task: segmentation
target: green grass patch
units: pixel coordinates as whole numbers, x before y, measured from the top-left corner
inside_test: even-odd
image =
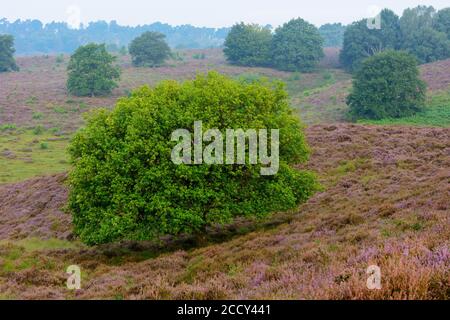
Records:
[[[16,130],[17,128],[18,127],[14,124],[4,124],[0,126],[0,131]]]
[[[60,114],[64,114],[68,113],[68,110],[66,109],[62,106],[54,106],[53,109],[54,112]]]
[[[428,97],[427,105],[423,111],[416,114],[417,115],[401,118],[392,118],[377,120],[361,120],[357,123],[380,125],[404,125],[413,126],[436,127],[450,127],[450,92],[446,92],[440,93]]]
[[[0,184],[16,182],[38,176],[64,172],[69,169],[68,158],[66,151],[68,143],[68,138],[57,137],[54,133],[47,131],[40,132],[40,134],[36,135],[35,129],[29,130],[20,129],[20,130],[0,132],[0,152],[7,152],[10,156],[0,156],[0,165],[2,169],[0,172]]]

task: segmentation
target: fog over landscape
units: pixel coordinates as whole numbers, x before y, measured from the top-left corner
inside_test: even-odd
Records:
[[[130,0],[125,2],[117,0],[61,0],[57,1],[47,0],[34,1],[24,0],[4,2],[1,16],[13,21],[17,19],[38,19],[45,23],[56,21],[77,21],[77,13],[79,13],[79,22],[86,24],[96,20],[115,21],[122,25],[134,26],[159,22],[177,25],[190,24],[194,26],[219,28],[228,27],[239,21],[265,25],[269,24],[276,27],[292,18],[300,16],[318,26],[328,23],[339,22],[347,24],[360,19],[369,17],[374,9],[390,8],[399,15],[408,7],[415,7],[421,3],[416,0],[349,0],[335,1],[319,0],[315,1],[295,0],[280,0],[275,2],[268,0],[233,0],[223,1],[193,0],[189,1],[179,0],[155,1]],[[439,10],[449,5],[447,0],[429,0],[426,5],[431,5]]]

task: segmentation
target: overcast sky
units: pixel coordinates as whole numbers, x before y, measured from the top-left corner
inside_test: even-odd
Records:
[[[131,25],[146,24],[158,21],[174,25],[187,24],[214,27],[230,26],[238,21],[251,22],[276,26],[296,17],[301,17],[319,26],[328,22],[342,22],[346,24],[369,16],[375,8],[390,8],[400,15],[405,8],[420,5],[432,5],[438,9],[450,6],[449,0],[430,0],[424,1],[410,0],[268,0],[123,0],[11,0],[2,2],[0,17],[5,17],[9,20],[37,18],[44,22],[57,21],[66,21],[73,25],[79,22],[86,23],[90,21],[103,20],[109,21],[114,20],[123,25]]]

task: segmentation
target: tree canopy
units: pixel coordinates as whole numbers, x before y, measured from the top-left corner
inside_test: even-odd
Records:
[[[75,232],[84,242],[91,245],[123,240],[149,240],[161,235],[198,234],[211,225],[227,223],[240,216],[263,218],[273,212],[290,209],[307,200],[317,190],[317,183],[312,173],[295,169],[290,166],[307,160],[309,152],[302,129],[297,117],[291,114],[287,96],[281,84],[273,84],[262,80],[248,84],[215,73],[211,73],[183,83],[164,81],[154,88],[144,87],[133,92],[131,96],[120,99],[113,111],[102,109],[94,111],[88,119],[87,126],[76,134],[69,149],[73,165],[70,180],[69,208],[72,213]],[[217,129],[220,134],[229,129],[279,129],[279,169],[277,175],[265,176],[260,174],[262,164],[253,164],[246,158],[243,164],[177,164],[172,161],[171,154],[178,142],[173,140],[173,134],[181,129],[187,136],[188,145],[199,145],[198,138],[189,135],[197,121],[202,121],[203,130]],[[216,134],[208,138],[204,138],[213,144],[204,142],[205,152],[213,145],[224,145],[225,141]],[[223,155],[216,154],[216,159],[222,159]],[[187,160],[193,160],[191,153]]]
[[[377,54],[363,61],[360,69],[356,72],[353,83],[353,89],[347,100],[351,114],[354,119],[372,119],[395,118],[409,116],[421,110],[425,103],[425,97],[426,87],[424,82],[420,78],[416,58],[408,53],[399,51],[388,50]]]
[[[327,47],[342,47],[343,43],[344,34],[346,27],[340,23],[330,23],[323,25],[319,28],[319,32],[322,37],[323,37],[324,41],[324,46]]]
[[[91,43],[100,43],[113,44],[120,48],[124,46],[128,47],[132,40],[144,33],[148,31],[163,33],[166,37],[166,40],[170,47],[179,49],[188,48],[198,49],[222,46],[227,35],[230,29],[229,27],[217,28],[196,27],[191,25],[173,26],[168,24],[157,22],[151,24],[135,26],[124,26],[120,25],[115,21],[108,22],[104,21],[99,21],[91,22],[86,25],[81,25],[79,29],[70,28],[66,22],[52,22],[45,24],[38,20],[18,20],[11,22],[0,17],[0,34],[10,34],[14,36],[16,40],[16,49],[18,54],[73,53],[79,47]]]
[[[14,56],[15,49],[14,48],[14,38],[10,35],[0,35],[0,72],[18,71],[19,69],[15,61]]]
[[[112,64],[116,58],[107,52],[105,45],[89,44],[77,49],[75,53],[71,56],[68,68],[68,75],[67,88],[70,94],[78,96],[89,96],[108,95],[117,85],[116,81],[120,78],[120,69]]]
[[[153,32],[146,32],[132,41],[129,47],[129,53],[131,54],[133,63],[134,66],[143,67],[153,67],[158,66],[164,63],[164,61],[170,57],[171,52],[170,48],[166,42],[164,34]]]
[[[272,62],[275,67],[281,70],[288,71],[310,71],[314,69],[320,60],[324,57],[323,46],[324,40],[315,26],[300,18],[291,20],[291,21],[276,29],[272,44]]]
[[[443,59],[450,57],[450,41],[446,32],[446,27],[450,23],[445,20],[447,11],[443,10],[436,15],[436,11],[433,7],[419,6],[411,9],[406,9],[400,21],[401,28],[403,37],[402,42],[402,48],[417,57],[420,63],[427,63]]]
[[[254,24],[248,24],[240,23],[233,26],[226,39],[224,46],[224,53],[230,63],[245,66],[266,66],[270,64],[270,52],[272,40],[272,34],[270,29]]]
[[[433,7],[421,6],[414,8],[407,8],[400,19],[392,10],[384,9],[381,13],[381,29],[369,29],[367,26],[367,19],[356,22],[349,26],[345,32],[344,39],[343,49],[340,56],[341,64],[349,71],[356,71],[360,66],[363,60],[379,52],[390,49],[400,50],[404,50],[417,57],[419,63],[425,63],[448,58],[450,57],[450,43],[448,38],[449,14],[449,9],[444,9],[437,13]]]
[[[361,64],[363,60],[377,53],[387,49],[398,49],[400,45],[401,34],[400,30],[399,17],[391,10],[385,9],[380,13],[381,21],[381,29],[369,29],[367,25],[367,19],[360,20],[347,27],[344,36],[344,42],[340,57],[341,64],[349,71],[355,71]]]
[[[448,39],[450,40],[450,8],[446,8],[439,11],[434,18],[433,25],[434,29],[440,32],[442,32],[446,34]]]

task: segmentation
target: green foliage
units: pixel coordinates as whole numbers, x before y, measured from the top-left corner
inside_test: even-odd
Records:
[[[355,71],[360,67],[363,60],[377,53],[387,49],[399,49],[401,39],[401,35],[399,17],[391,10],[385,9],[380,13],[381,17],[381,29],[369,29],[367,25],[367,19],[363,19],[348,26],[345,32],[343,48],[340,55],[340,62],[344,68],[351,72]]]
[[[40,120],[44,118],[44,114],[41,112],[34,112],[32,115],[32,119],[35,120]]]
[[[115,57],[108,53],[104,44],[100,45],[94,44],[88,44],[77,49],[75,53],[71,56],[68,68],[68,75],[67,88],[70,94],[77,96],[98,96],[110,94],[117,85],[116,80],[120,78],[120,69],[114,66]]]
[[[199,54],[194,54],[193,57],[193,59],[199,60],[203,60],[207,58],[206,57],[205,53],[197,53]]]
[[[119,52],[118,53],[122,56],[126,56],[128,54],[128,50],[126,46],[122,46],[119,50]]]
[[[314,69],[319,61],[324,57],[323,48],[323,39],[315,26],[299,18],[290,21],[277,29],[273,39],[272,48],[272,61],[275,67],[281,70],[288,71],[310,71]]]
[[[254,24],[244,24],[242,22],[233,26],[226,39],[224,46],[224,53],[230,63],[243,66],[265,66],[269,65],[270,59],[270,51],[272,39],[272,35],[270,29]]]
[[[63,54],[59,54],[56,58],[56,63],[59,64],[63,63],[64,61],[64,56]]]
[[[402,43],[402,48],[409,52],[417,57],[420,63],[427,63],[443,59],[450,57],[450,42],[447,31],[447,26],[450,22],[446,21],[446,11],[442,10],[435,18],[436,11],[433,7],[419,6],[412,9],[406,9],[400,21],[403,38]]]
[[[45,128],[41,125],[39,125],[33,128],[33,134],[38,135],[40,135],[44,133],[45,132]]]
[[[349,71],[354,71],[358,69],[364,59],[377,53],[389,49],[404,50],[416,56],[420,63],[425,63],[443,59],[450,57],[449,22],[449,9],[443,9],[437,15],[434,7],[421,6],[417,6],[419,7],[406,9],[400,19],[391,11],[386,9],[381,12],[381,29],[369,29],[367,26],[367,20],[362,20],[354,23],[348,27],[344,35],[344,43],[340,58],[342,65]]]
[[[346,29],[346,27],[340,23],[335,23],[331,24],[327,24],[323,25],[319,28],[319,31],[324,40],[324,46],[327,47],[342,47],[343,43],[344,34]]]
[[[132,57],[133,65],[139,67],[154,67],[163,64],[165,60],[169,58],[171,54],[171,51],[168,45],[165,41],[165,37],[163,34],[155,32],[146,32],[132,41],[129,47],[129,52]]]
[[[450,57],[450,41],[447,37],[445,33],[439,32],[431,28],[427,27],[415,31],[413,37],[405,38],[404,45],[404,49],[417,57],[420,63],[427,63],[432,62]]]
[[[18,71],[19,69],[15,61],[14,56],[15,49],[14,48],[14,38],[10,35],[1,35],[0,33],[0,72]]]
[[[354,78],[353,90],[346,101],[350,107],[350,112],[354,119],[372,119],[395,118],[403,117],[412,115],[421,110],[425,103],[425,97],[426,87],[424,82],[419,79],[419,71],[417,67],[416,59],[412,56],[404,52],[389,50],[377,54],[365,60]]]
[[[248,84],[233,80],[214,72],[180,84],[175,81],[164,81],[153,89],[146,87],[134,91],[131,97],[121,99],[113,111],[102,109],[94,111],[88,119],[87,126],[76,134],[69,149],[73,164],[70,180],[69,208],[73,215],[74,231],[84,242],[91,245],[127,239],[132,240],[152,239],[160,235],[204,232],[205,226],[226,223],[239,216],[264,218],[272,212],[290,209],[309,198],[318,187],[313,173],[295,170],[289,165],[307,161],[308,151],[301,125],[291,113],[287,95],[280,83],[275,84],[264,81]],[[175,165],[171,159],[172,148],[178,143],[171,141],[171,135],[176,129],[184,128],[192,132],[195,121],[203,121],[203,130],[216,128],[223,132],[229,128],[241,128],[245,130],[252,128],[280,129],[280,169],[276,176],[260,176],[260,165],[243,165]]]
[[[16,124],[7,124],[9,123],[1,125],[0,126],[0,131],[16,130],[17,128]]]
[[[68,113],[67,109],[66,109],[62,106],[54,106],[53,109],[54,112],[60,114],[64,114]]]
[[[450,8],[446,8],[441,10],[435,15],[433,23],[433,28],[438,31],[446,34],[448,39],[450,39]]]
[[[187,24],[180,26],[172,26],[168,24],[157,22],[150,24],[134,26],[120,25],[115,21],[93,21],[86,25],[76,29],[71,28],[68,24],[56,22],[44,23],[35,19],[26,19],[22,20],[18,19],[13,22],[0,18],[0,34],[10,34],[14,36],[16,40],[16,51],[21,55],[49,54],[62,53],[72,53],[80,46],[90,43],[115,43],[119,48],[127,47],[135,37],[145,31],[155,31],[166,35],[169,46],[174,48],[185,49],[203,49],[222,46],[230,27],[217,28],[211,27],[197,27]]]

